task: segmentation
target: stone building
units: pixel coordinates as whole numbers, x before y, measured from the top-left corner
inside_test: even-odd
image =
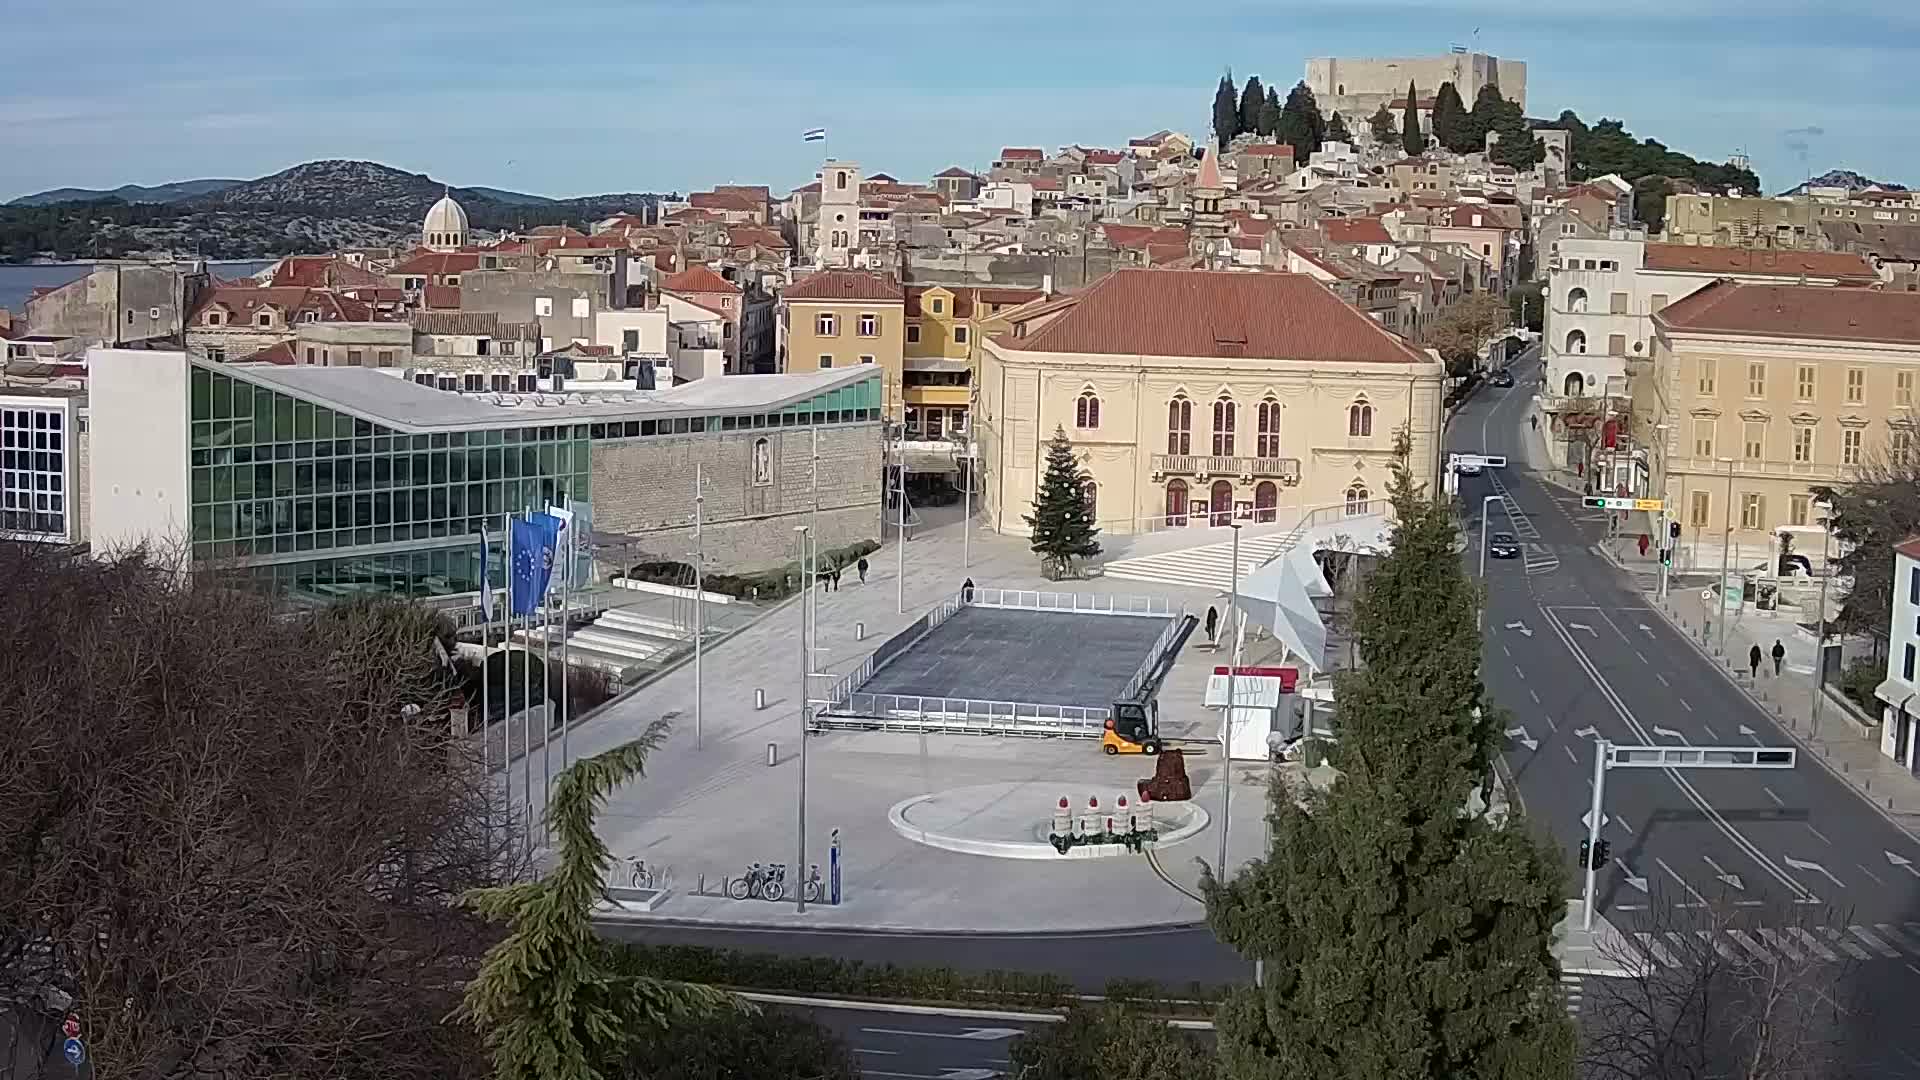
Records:
[[[1304,79],[1324,116],[1339,111],[1351,127],[1361,125],[1382,105],[1404,97],[1410,82],[1422,96],[1431,96],[1443,82],[1453,82],[1464,103],[1471,107],[1483,85],[1492,84],[1525,111],[1527,67],[1525,61],[1505,60],[1484,53],[1460,51],[1438,56],[1399,58],[1310,58],[1306,63]]]
[[[820,270],[787,287],[781,294],[779,324],[779,366],[788,373],[872,365],[882,374],[882,393],[886,418],[897,421],[902,417],[905,292],[896,280],[873,272],[854,270]]]
[[[97,264],[86,276],[29,298],[25,308],[26,324],[34,334],[76,338],[89,345],[129,348],[178,346],[190,311],[211,280],[202,261],[174,264],[111,262]]]
[[[1387,489],[1397,432],[1407,431],[1416,476],[1436,477],[1445,371],[1437,356],[1414,348],[1310,278],[1298,274],[1128,269],[1117,271],[1085,292],[1039,301],[1005,314],[1013,329],[986,341],[973,420],[981,458],[985,518],[994,529],[1021,535],[1044,467],[1046,445],[1057,430],[1066,432],[1087,472],[1101,529],[1119,533],[1297,519],[1313,511],[1359,515],[1377,508]]]

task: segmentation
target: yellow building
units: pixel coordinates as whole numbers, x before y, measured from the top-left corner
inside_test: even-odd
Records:
[[[1437,475],[1444,369],[1436,354],[1413,347],[1309,277],[1294,274],[1122,269],[1077,294],[1041,300],[1009,313],[1010,330],[983,343],[975,418],[986,519],[995,530],[1023,535],[1051,436],[1063,429],[1085,465],[1101,529],[1116,533],[1296,520],[1313,511],[1356,516],[1379,510],[1390,478],[1397,432],[1409,432],[1415,474],[1430,481]]]
[[[898,422],[902,416],[904,317],[905,296],[897,280],[867,271],[825,270],[810,275],[785,288],[780,298],[779,341],[779,369],[795,373],[873,363],[882,369],[883,418]]]
[[[936,440],[966,428],[980,341],[1011,328],[1001,314],[1045,295],[1040,289],[992,288],[932,285],[907,288],[905,302],[905,427],[908,440]]]
[[[1912,449],[1916,381],[1920,381],[1920,295],[1870,289],[1778,284],[1745,284],[1722,279],[1655,313],[1652,359],[1630,371],[1637,436],[1652,449],[1651,482],[1682,526],[1676,565],[1718,569],[1727,545],[1732,566],[1750,566],[1766,560],[1782,527],[1810,531],[1796,540],[1796,551],[1819,559],[1820,523],[1811,486],[1847,483],[1863,463]]]

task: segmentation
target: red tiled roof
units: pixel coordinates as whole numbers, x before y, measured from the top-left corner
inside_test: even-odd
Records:
[[[765,228],[742,226],[730,226],[727,230],[728,247],[742,247],[750,245],[756,245],[773,250],[785,251],[789,248],[787,242],[777,233]]]
[[[1100,223],[1109,245],[1119,249],[1144,250],[1155,244],[1179,244],[1185,247],[1189,241],[1187,230],[1176,227],[1158,227],[1146,225],[1130,225],[1114,223]]]
[[[569,226],[562,224],[536,226],[528,231],[528,236],[545,237],[581,237],[585,234]]]
[[[358,322],[375,321],[375,312],[367,304],[328,290],[296,287],[284,287],[223,285],[206,290],[189,315],[189,321],[198,323],[203,313],[214,305],[222,306],[234,315],[234,324],[252,323],[254,314],[262,307],[270,306],[280,310],[286,322],[295,324],[307,312],[314,312],[322,322]]]
[[[1228,238],[1229,242],[1234,248],[1242,250],[1260,250],[1263,245],[1263,237],[1250,235],[1233,235]]]
[[[423,291],[423,307],[432,310],[459,310],[461,301],[461,291],[459,286],[448,286],[428,284]]]
[[[692,208],[756,212],[765,210],[765,202],[741,192],[714,191],[712,192],[694,192],[687,197]]]
[[[1893,550],[1897,553],[1912,559],[1920,560],[1920,536],[1915,536],[1893,545]]]
[[[820,192],[822,184],[817,180],[793,189],[792,194],[812,192]]]
[[[1035,177],[1030,182],[1031,187],[1036,191],[1058,191],[1062,186],[1059,179],[1050,177]]]
[[[725,293],[737,296],[741,291],[739,287],[705,265],[695,264],[680,272],[666,276],[660,286],[663,291],[679,293]]]
[[[1123,152],[1110,150],[1089,150],[1086,154],[1086,160],[1088,164],[1099,165],[1114,165],[1120,163],[1124,157]]]
[[[1865,258],[1858,254],[1845,252],[1815,252],[1714,247],[1661,243],[1646,243],[1643,267],[1651,270],[1696,271],[1724,274],[1773,275],[1788,277],[1810,276],[1856,281],[1865,285],[1878,280],[1877,275]]]
[[[1686,333],[1734,335],[1920,345],[1920,294],[1876,289],[1790,284],[1750,284],[1721,279],[1654,314],[1661,327]]]
[[[332,255],[289,256],[274,267],[271,284],[275,286],[318,287],[375,286],[385,284],[385,277],[349,263]]]
[[[1004,348],[1040,352],[1409,364],[1430,362],[1428,358],[1311,278],[1298,274],[1121,269],[1069,299],[1071,308],[1027,337],[1000,336],[995,340]]]
[[[1328,219],[1320,223],[1329,243],[1345,245],[1378,244],[1383,245],[1394,243],[1379,218],[1363,217],[1346,219]]]
[[[462,273],[479,269],[481,257],[479,253],[418,251],[388,271],[389,276],[433,276]]]
[[[1242,148],[1238,153],[1258,157],[1286,157],[1290,158],[1294,156],[1293,148],[1288,144],[1251,144]]]
[[[902,301],[905,295],[899,283],[890,278],[869,272],[848,270],[823,270],[812,274],[787,287],[782,294],[784,299],[811,300],[847,300]]]
[[[1022,148],[1008,147],[1001,150],[999,160],[1039,161],[1044,159],[1044,154],[1042,150],[1037,148]]]
[[[280,341],[246,357],[244,362],[255,363],[266,363],[280,365],[294,365],[298,362],[293,342],[289,341]]]
[[[712,190],[717,193],[730,193],[743,194],[754,198],[763,204],[771,199],[771,190],[769,185],[731,185],[715,185]]]

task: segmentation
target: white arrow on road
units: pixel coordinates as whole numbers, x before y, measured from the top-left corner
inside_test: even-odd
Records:
[[[1679,740],[1685,740],[1683,734],[1677,731],[1662,727],[1656,726],[1652,729],[1655,735]]]
[[[1583,825],[1591,831],[1592,813],[1590,809],[1584,812],[1581,819]],[[1613,822],[1614,818],[1610,815],[1603,815],[1602,824],[1602,829]]]
[[[1746,737],[1753,741],[1756,745],[1760,745],[1760,741],[1757,737],[1757,733],[1752,729],[1746,725],[1743,724],[1738,726],[1738,732],[1741,736]]]
[[[1617,858],[1614,861],[1624,875],[1627,882],[1630,886],[1644,893],[1650,892],[1647,878],[1632,874],[1631,869],[1621,860]]]
[[[1506,729],[1505,736],[1511,739],[1515,739],[1531,751],[1537,750],[1538,741],[1530,737],[1526,728],[1520,727]]]
[[[1831,873],[1818,863],[1800,860],[1790,857],[1783,856],[1781,861],[1790,867],[1799,870],[1817,873],[1825,877],[1837,887],[1844,888],[1844,884]]]
[[[1920,877],[1920,868],[1916,868],[1910,859],[1889,852],[1883,852],[1890,864],[1905,870],[1910,874],[1916,877]]]
[[[973,1067],[947,1068],[937,1075],[896,1072],[867,1069],[860,1070],[860,1074],[865,1077],[880,1077],[892,1080],[993,1080],[1003,1074],[993,1068]],[[933,1034],[923,1032],[915,1034]]]
[[[1646,623],[1639,623],[1638,628],[1645,633],[1646,633],[1649,638],[1654,638],[1655,636],[1654,632]]]
[[[1712,869],[1716,877],[1724,883],[1740,891],[1744,891],[1744,884],[1739,875],[1726,873],[1723,868],[1711,858],[1703,855],[1703,859]]]
[[[1506,624],[1506,629],[1516,629],[1525,637],[1530,638],[1533,633],[1524,623],[1516,621]]]
[[[1025,1033],[1022,1029],[1004,1028],[970,1028],[963,1032],[940,1032],[916,1030],[861,1028],[866,1033],[922,1038],[935,1038],[977,1041],[994,1041],[1008,1039]]]
[[[1567,622],[1567,626],[1569,630],[1579,630],[1584,631],[1597,638],[1597,632],[1591,627],[1583,623],[1571,622]]]
[[[1597,729],[1591,726],[1587,726],[1575,730],[1574,735],[1581,738],[1591,738],[1597,736]]]

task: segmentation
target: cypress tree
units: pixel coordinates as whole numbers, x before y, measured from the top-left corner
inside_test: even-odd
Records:
[[[1266,101],[1266,95],[1260,79],[1257,75],[1249,77],[1240,95],[1237,116],[1236,134],[1257,132],[1261,113]]]
[[[1340,113],[1336,111],[1331,116],[1328,123],[1326,134],[1326,142],[1339,142],[1351,144],[1353,140],[1345,122]]]
[[[1223,149],[1237,132],[1239,113],[1234,83],[1230,71],[1223,75],[1217,87],[1213,108],[1213,127],[1218,146]]]
[[[1432,134],[1445,148],[1456,153],[1464,153],[1476,148],[1463,142],[1466,107],[1453,83],[1449,81],[1442,83],[1436,91],[1435,102],[1431,115]]]
[[[1410,82],[1404,109],[1401,128],[1401,136],[1403,149],[1408,156],[1419,155],[1425,148],[1425,140],[1418,113],[1417,91],[1415,85]]]
[[[1258,133],[1263,136],[1272,136],[1276,132],[1282,108],[1276,88],[1269,86],[1266,91],[1266,97],[1261,112]]]
[[[1329,759],[1340,775],[1326,792],[1276,782],[1268,813],[1273,835],[1268,853],[1227,880],[1203,876],[1210,927],[1245,957],[1265,960],[1265,984],[1233,989],[1216,1016],[1222,1075],[1238,1080],[1568,1080],[1573,1074],[1574,1033],[1560,996],[1551,933],[1567,909],[1560,861],[1514,812],[1500,822],[1466,807],[1491,767],[1503,718],[1484,698],[1475,615],[1480,596],[1454,549],[1457,532],[1447,504],[1426,498],[1410,475],[1408,438],[1402,432],[1390,495],[1397,516],[1391,552],[1370,575],[1355,620],[1361,667],[1337,677]]]
[[[1370,129],[1375,142],[1384,145],[1398,140],[1399,136],[1398,128],[1388,107],[1383,102],[1369,120]]]
[[[1484,150],[1487,132],[1497,128],[1509,106],[1516,115],[1519,111],[1518,107],[1505,99],[1497,86],[1490,83],[1482,85],[1476,95],[1475,101],[1462,126],[1462,143],[1470,151]]]
[[[1291,90],[1281,111],[1275,133],[1277,140],[1293,147],[1296,161],[1304,162],[1310,154],[1318,150],[1325,139],[1325,124],[1312,91],[1301,81]]]
[[[1086,488],[1088,480],[1074,456],[1072,445],[1061,427],[1049,443],[1045,473],[1034,502],[1033,513],[1024,517],[1031,531],[1030,549],[1041,556],[1043,572],[1055,580],[1071,571],[1075,560],[1090,558],[1100,553],[1101,547],[1096,538],[1099,531],[1093,520],[1093,507]]]

